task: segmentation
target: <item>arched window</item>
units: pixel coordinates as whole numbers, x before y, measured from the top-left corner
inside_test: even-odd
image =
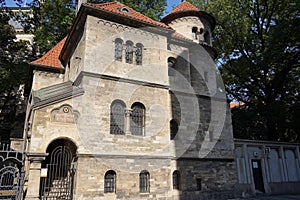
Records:
[[[116,100],[112,102],[110,109],[111,113],[110,114],[110,133],[113,134],[123,134],[125,133],[124,128],[125,110],[126,107],[124,102],[120,100]]]
[[[116,175],[115,171],[111,170],[110,170],[108,171],[107,171],[104,177],[104,192],[107,193],[113,193],[115,192],[116,184]]]
[[[139,103],[134,103],[131,108],[132,109],[131,118],[130,126],[132,135],[144,135],[145,117],[145,108],[143,104]]]
[[[179,190],[180,188],[180,172],[177,170],[175,170],[172,175],[173,187],[173,189],[175,189]]]
[[[115,41],[115,60],[122,61],[123,45],[123,40],[119,38],[118,37]]]
[[[197,34],[198,28],[197,27],[193,27],[192,30],[192,36],[193,40],[197,40],[198,38],[197,39]]]
[[[136,58],[136,64],[138,65],[142,65],[142,61],[143,49],[143,45],[140,43],[139,42],[136,46],[136,52],[135,50]]]
[[[174,67],[176,62],[176,59],[172,57],[169,57],[168,60],[168,76],[174,76],[175,75],[175,71]]]
[[[131,64],[133,61],[133,43],[131,41],[127,41],[126,44],[125,54],[126,56],[126,63],[127,63]]]
[[[175,137],[178,131],[178,124],[176,120],[174,119],[173,118],[170,122],[170,138],[172,141]]]
[[[140,173],[139,177],[140,185],[140,191],[141,193],[145,193],[150,192],[150,173],[148,171],[144,170]]]
[[[203,34],[204,30],[203,28],[200,28],[199,33],[202,34]]]

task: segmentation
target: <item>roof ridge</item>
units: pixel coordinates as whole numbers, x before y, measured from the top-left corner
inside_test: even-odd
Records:
[[[184,11],[194,10],[195,11],[199,11],[201,10],[192,4],[192,3],[184,1],[182,2],[171,11],[170,14],[173,13]]]
[[[166,28],[170,28],[169,26],[161,22],[155,20],[128,6],[122,3],[118,2],[110,2],[106,3],[102,3],[98,4],[92,3],[84,3],[87,5],[92,6],[99,9],[127,17],[133,19],[148,23],[152,24],[153,25],[162,27]],[[130,12],[129,13],[123,12],[120,10],[123,6],[124,7],[128,8]]]

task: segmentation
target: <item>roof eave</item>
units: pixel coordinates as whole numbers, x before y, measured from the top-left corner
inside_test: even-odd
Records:
[[[64,68],[60,68],[52,66],[43,65],[34,63],[29,63],[29,65],[35,69],[39,69],[40,71],[44,71],[56,73],[64,73],[65,71],[65,69]]]

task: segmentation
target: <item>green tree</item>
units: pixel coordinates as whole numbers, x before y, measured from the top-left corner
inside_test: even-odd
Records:
[[[33,10],[33,17],[28,17],[26,21],[30,21],[33,30],[32,31],[35,37],[34,46],[42,56],[44,54],[49,50],[69,33],[71,27],[75,17],[75,13],[76,3],[74,0],[47,0],[43,1],[35,0],[30,4]],[[166,0],[138,0],[134,1],[130,0],[123,0],[119,1],[133,8],[147,16],[156,20],[160,19],[164,13],[166,4]],[[103,0],[92,0],[90,2],[95,3],[99,3],[110,2]],[[27,27],[29,27],[27,23]]]
[[[31,54],[31,50],[27,42],[21,41],[16,41],[16,37],[14,28],[8,23],[11,17],[10,12],[3,10],[0,14],[0,81],[0,137],[1,141],[8,141],[11,133],[11,130],[14,129],[17,123],[22,123],[24,120],[24,112],[19,112],[20,106],[24,105],[23,90],[22,86],[26,83],[28,71],[28,66],[27,62]]]
[[[30,21],[32,29],[32,33],[34,34],[34,46],[42,56],[44,54],[67,35],[70,30],[72,24],[75,17],[75,3],[71,0],[47,0],[43,1],[35,0],[31,3],[31,7],[33,11],[33,17],[29,17],[28,21]]]
[[[214,32],[214,40],[213,44],[219,54],[219,63],[223,78],[228,94],[229,99],[244,102],[246,105],[238,110],[233,111],[233,126],[235,136],[241,137],[246,134],[250,138],[274,140],[300,141],[299,112],[300,49],[300,1],[296,0],[284,0],[280,1],[270,0],[239,0],[235,1],[225,0],[212,0],[203,2],[204,7],[216,17],[217,23],[216,29]],[[254,122],[242,125],[234,120],[240,120],[240,116]],[[261,132],[259,136],[256,133]]]

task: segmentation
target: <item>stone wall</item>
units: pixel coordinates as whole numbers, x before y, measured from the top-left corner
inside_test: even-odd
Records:
[[[77,149],[73,163],[76,168],[74,194],[76,199],[184,199],[207,199],[212,195],[211,199],[227,198],[232,196],[232,188],[236,181],[230,113],[227,107],[225,95],[222,91],[215,72],[215,64],[207,52],[201,47],[181,45],[156,32],[145,29],[138,29],[94,17],[88,15],[83,33],[67,67],[64,81],[71,80],[75,88],[81,88],[85,93],[81,95],[67,99],[56,100],[40,107],[35,107],[30,114],[31,128],[27,134],[29,143],[27,149],[29,153],[28,166],[30,195],[36,198],[38,189],[34,189],[32,185],[39,183],[41,162],[47,155],[47,146],[57,139],[72,141]],[[143,135],[138,136],[130,134],[130,129],[124,134],[116,135],[110,133],[110,122],[111,105],[114,100],[120,100],[124,102],[126,112],[130,113],[133,104],[137,102],[142,103],[145,108],[145,125]],[[114,59],[115,43],[116,38],[120,38],[125,42],[131,40],[133,44],[142,43],[144,47],[142,65],[125,63],[125,53],[121,62]],[[33,86],[34,91],[63,81],[63,76],[50,76],[35,71]],[[117,178],[116,193],[104,193],[104,175],[109,170],[115,170]],[[139,173],[143,170],[147,170],[150,174],[150,193],[139,193]],[[176,119],[179,124],[179,130],[174,140],[170,139],[170,119]],[[172,176],[173,171],[178,169],[181,175],[180,190],[173,189]],[[178,60],[175,67],[176,75],[172,77],[168,75],[168,60],[171,56]]]
[[[235,149],[238,177],[238,188],[240,195],[244,196],[248,195],[252,195],[258,192],[264,192],[270,194],[299,193],[299,191],[294,188],[299,188],[300,180],[299,144],[283,143],[277,142],[259,141],[237,140],[235,142]],[[262,188],[258,187],[257,183],[257,174],[253,171],[256,169],[261,169],[261,174],[258,178],[262,181]]]
[[[182,190],[181,199],[186,200],[211,199],[211,200],[218,199],[228,199],[234,197],[234,189],[236,182],[236,168],[234,160],[231,159],[227,160],[220,160],[198,159],[178,159],[177,162],[177,169],[181,172],[182,182]]]

